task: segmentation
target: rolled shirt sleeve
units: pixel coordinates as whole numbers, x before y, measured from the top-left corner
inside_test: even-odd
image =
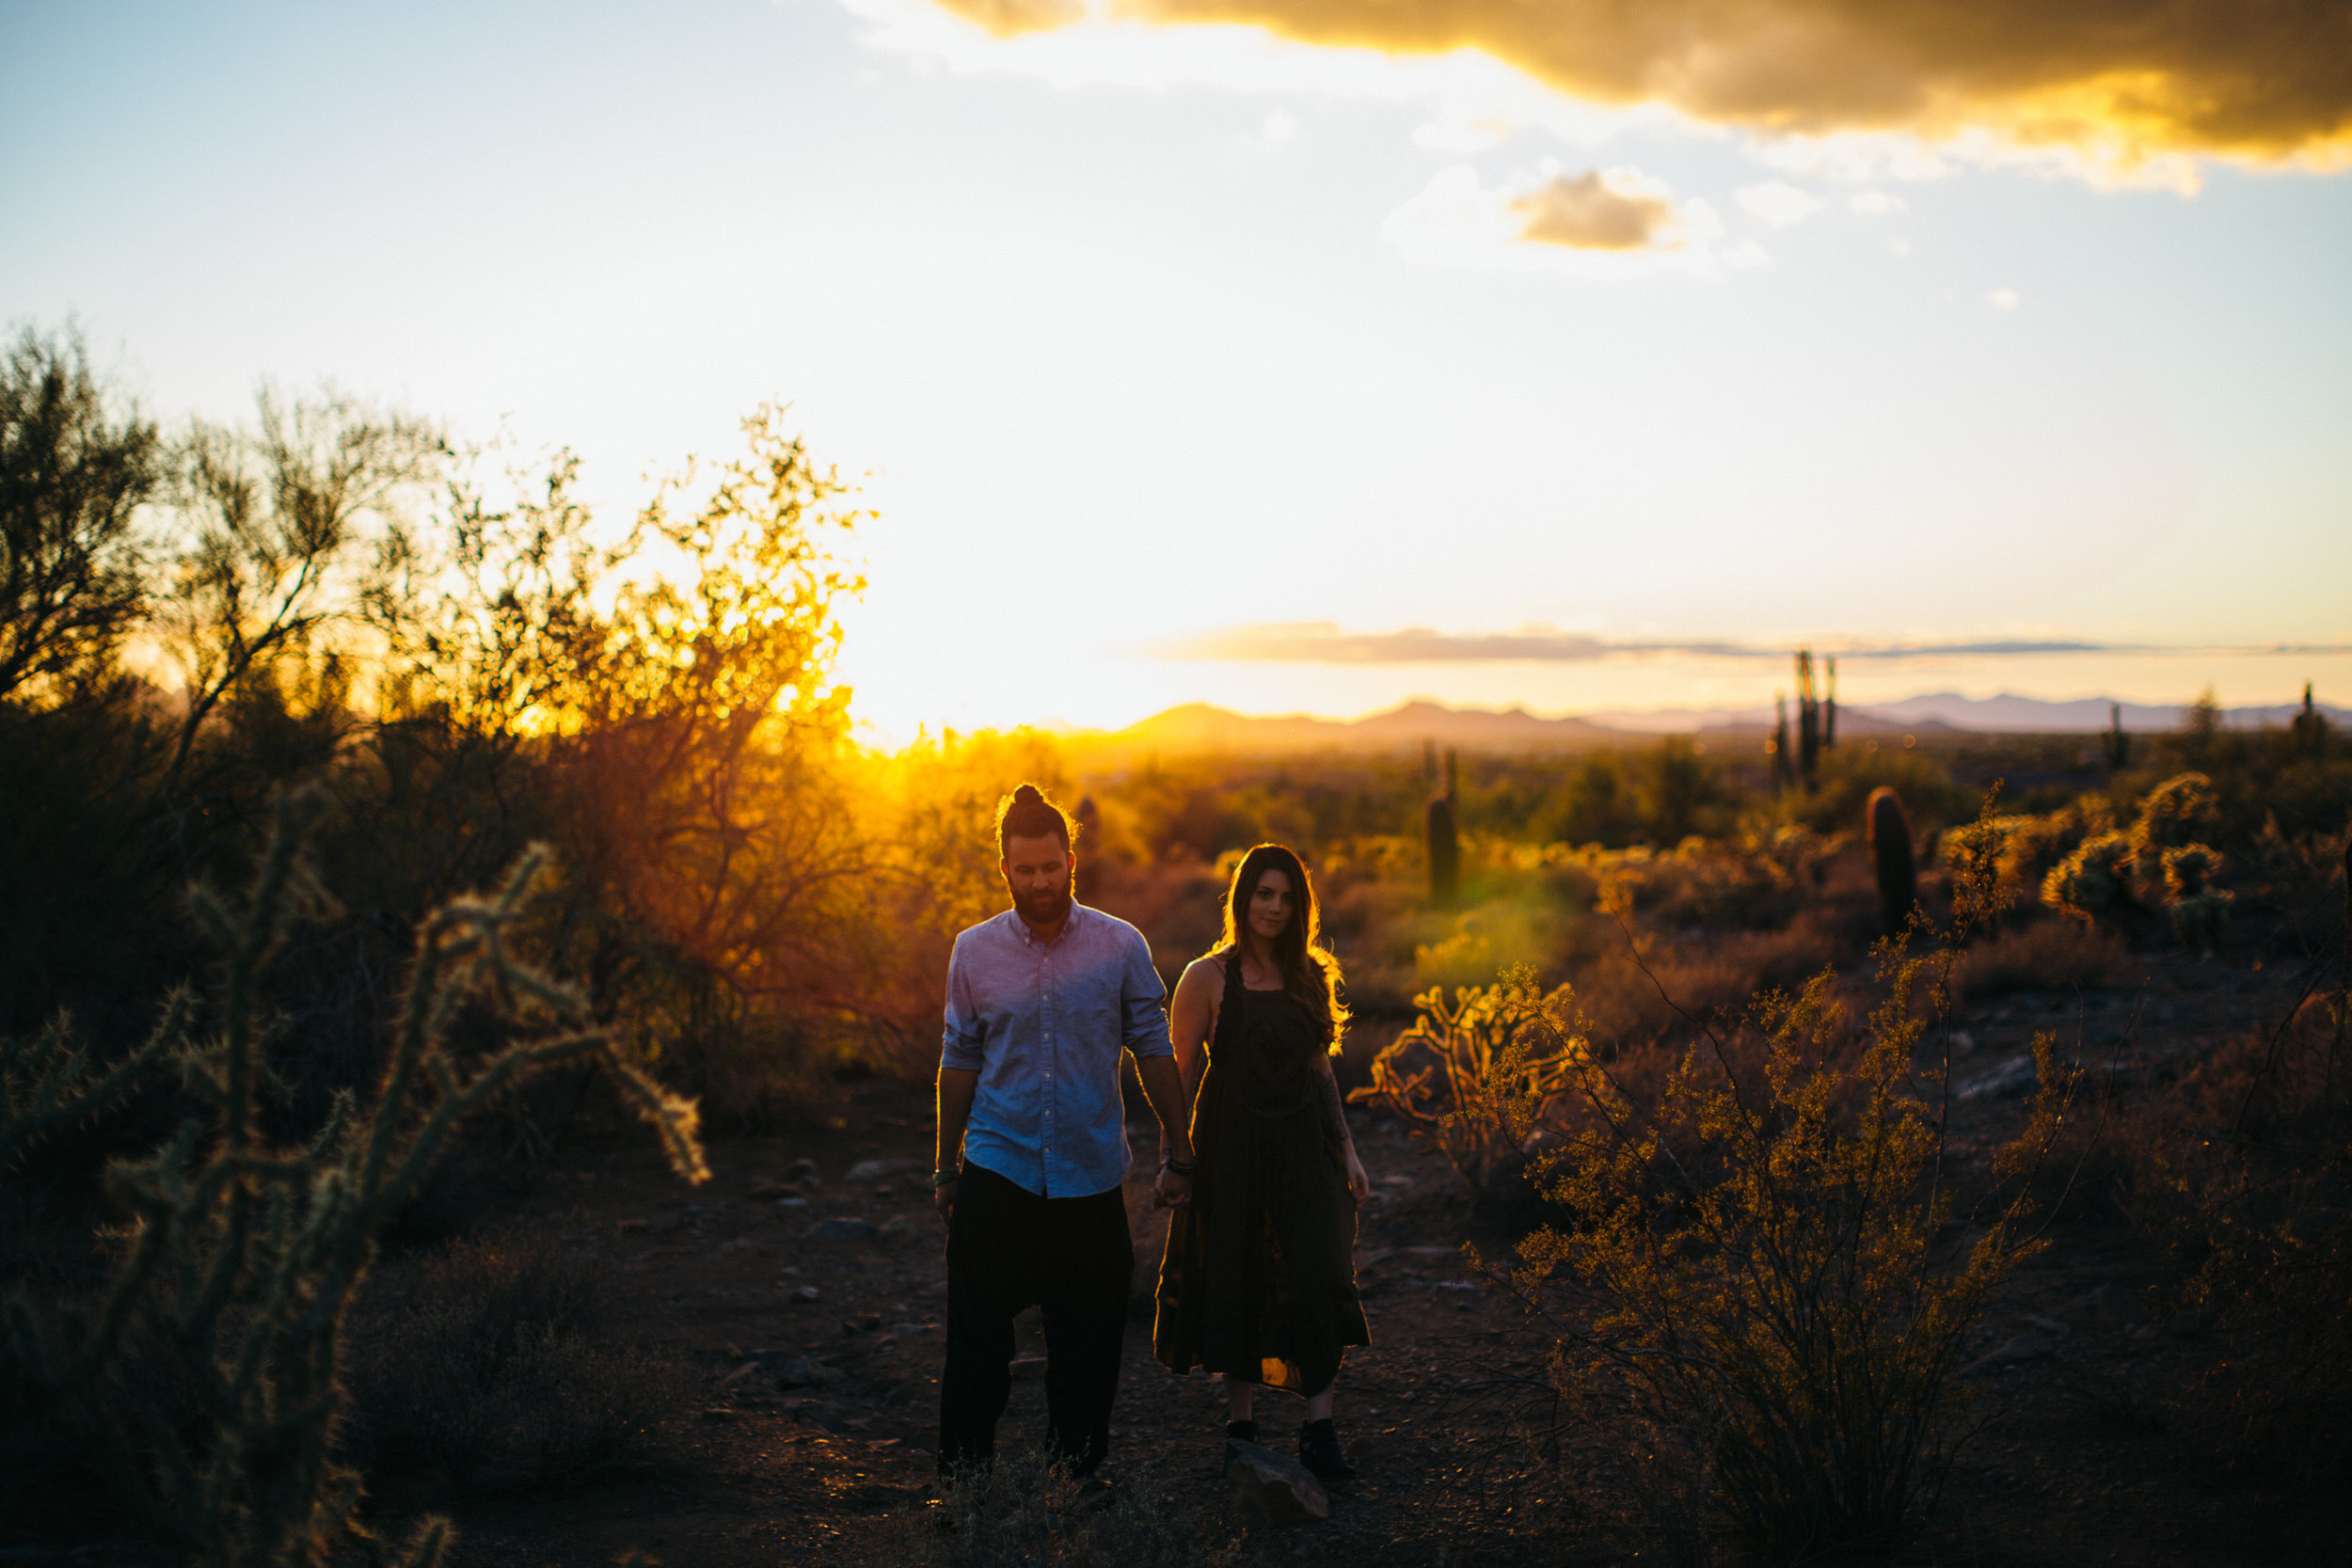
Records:
[[[984,1063],[986,1028],[975,1003],[965,939],[960,935],[951,952],[946,995],[942,1067],[957,1070],[978,1071]]]
[[[1167,990],[1152,960],[1149,945],[1137,932],[1130,944],[1121,994],[1123,1040],[1128,1051],[1137,1059],[1174,1055],[1166,1004]]]

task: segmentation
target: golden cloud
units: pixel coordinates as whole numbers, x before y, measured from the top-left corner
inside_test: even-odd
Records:
[[[1525,219],[1519,239],[1580,249],[1624,251],[1646,249],[1657,244],[1677,217],[1673,201],[1666,195],[1616,189],[1597,170],[1577,177],[1558,176],[1510,202],[1510,212]]]
[[[944,8],[1000,36],[1061,28],[1089,16],[1125,24],[1245,25],[1302,42],[1415,56],[1478,50],[1573,98],[1603,105],[1664,104],[1696,119],[1782,136],[1888,131],[1937,140],[1987,132],[2016,146],[2090,148],[2122,160],[2184,153],[2337,166],[2352,160],[2352,0],[937,0]]]

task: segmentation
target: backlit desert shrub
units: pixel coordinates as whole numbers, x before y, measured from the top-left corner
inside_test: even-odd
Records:
[[[1894,942],[1882,949],[1879,1000],[1864,1020],[1851,1019],[1834,975],[1822,974],[1796,993],[1757,998],[1742,1028],[1707,1029],[1656,1089],[1631,1082],[1594,1056],[1577,1056],[1572,1089],[1583,1114],[1569,1145],[1544,1157],[1534,1180],[1573,1220],[1530,1234],[1504,1277],[1556,1330],[1555,1373],[1565,1396],[1581,1398],[1597,1376],[1622,1387],[1668,1464],[1677,1449],[1703,1462],[1723,1515],[1748,1544],[1786,1561],[1848,1549],[1893,1551],[1915,1533],[1944,1481],[1959,1432],[1950,1378],[1964,1338],[1997,1286],[2040,1245],[2026,1227],[2033,1175],[2055,1141],[2073,1082],[2046,1037],[2036,1044],[2042,1083],[2026,1125],[1997,1154],[1994,1190],[1964,1209],[1944,1163],[1942,1084],[1921,1088],[1914,1059],[1949,995],[1950,948],[1919,957]],[[1962,915],[1973,925],[1988,912],[1990,885],[1963,890]],[[1567,1021],[1552,1019],[1551,1038],[1565,1038]]]
[[[2210,1425],[2226,1457],[2305,1486],[2341,1487],[2352,1466],[2352,1013],[2341,990],[2310,993],[2286,1016],[2230,1038],[2196,1065],[2178,1085],[2130,1108],[2117,1134],[2139,1221],[2174,1258],[2178,1303],[2200,1314],[2214,1334],[2211,1370],[2190,1397],[2188,1410]]]

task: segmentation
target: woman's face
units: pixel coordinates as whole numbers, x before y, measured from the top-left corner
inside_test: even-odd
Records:
[[[1279,938],[1291,922],[1294,906],[1294,891],[1287,874],[1279,869],[1268,869],[1262,873],[1251,894],[1247,913],[1248,929],[1263,942],[1270,943]]]

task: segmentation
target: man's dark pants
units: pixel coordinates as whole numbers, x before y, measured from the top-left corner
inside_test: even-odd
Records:
[[[1104,1455],[1119,1371],[1134,1258],[1121,1189],[1085,1196],[1048,1198],[1028,1192],[1003,1176],[967,1163],[957,1191],[947,1242],[948,1279],[946,1362],[941,1381],[940,1470],[985,1460],[993,1453],[995,1429],[1009,1398],[1016,1313],[1041,1303],[1046,1343],[1049,1444],[1076,1475],[1090,1474]]]

